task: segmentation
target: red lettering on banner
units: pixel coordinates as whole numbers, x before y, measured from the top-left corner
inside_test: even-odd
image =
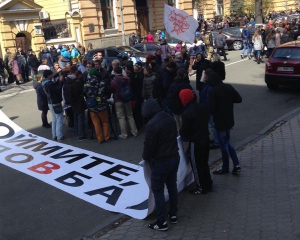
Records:
[[[56,170],[60,168],[60,166],[54,163],[47,161],[41,163],[36,165],[29,168],[28,169],[34,172],[41,174],[49,174],[53,171],[51,170]]]
[[[171,32],[176,32],[178,36],[181,33],[183,33],[190,28],[190,26],[186,20],[189,16],[184,16],[180,13],[176,13],[173,9],[169,15],[169,20],[173,22],[173,28]]]

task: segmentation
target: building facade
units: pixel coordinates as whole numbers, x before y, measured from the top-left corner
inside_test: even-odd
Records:
[[[186,11],[189,15],[197,17],[197,11],[193,10],[192,0],[50,0],[7,0],[0,2],[0,25],[1,31],[0,40],[1,52],[3,56],[6,48],[10,48],[13,53],[18,47],[22,47],[25,51],[31,48],[35,51],[38,51],[46,46],[62,44],[75,44],[79,42],[86,47],[89,42],[93,44],[94,48],[119,45],[123,43],[128,44],[129,34],[133,32],[140,32],[143,37],[150,31],[153,32],[164,29],[163,17],[164,13],[164,4],[168,4],[182,10]]]

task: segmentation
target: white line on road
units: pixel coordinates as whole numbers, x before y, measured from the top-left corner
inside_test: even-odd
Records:
[[[247,59],[243,59],[232,63],[227,64],[224,66],[229,66],[234,64],[248,60],[248,57]]]

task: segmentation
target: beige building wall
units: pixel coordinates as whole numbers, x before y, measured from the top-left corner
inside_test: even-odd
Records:
[[[34,0],[34,2],[42,6],[44,6],[43,7],[42,11],[46,11],[49,13],[50,17],[50,19],[63,19],[65,18],[65,14],[68,10],[68,0]]]

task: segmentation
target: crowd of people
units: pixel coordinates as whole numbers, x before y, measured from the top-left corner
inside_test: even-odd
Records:
[[[131,136],[136,137],[146,124],[143,156],[144,160],[149,161],[152,169],[152,188],[155,198],[157,213],[157,221],[148,227],[157,230],[167,230],[167,226],[164,212],[164,192],[162,186],[166,183],[169,190],[171,202],[169,216],[171,222],[176,224],[177,200],[176,176],[179,160],[177,140],[179,134],[184,141],[190,142],[191,152],[195,160],[195,188],[189,192],[195,195],[207,194],[213,189],[212,181],[208,164],[210,149],[220,148],[223,159],[223,167],[215,171],[214,174],[221,175],[229,172],[229,155],[233,161],[233,174],[242,170],[234,150],[230,143],[230,130],[233,126],[233,104],[242,101],[241,97],[232,86],[223,82],[226,77],[225,64],[220,60],[220,56],[213,53],[210,48],[217,44],[217,48],[224,49],[224,41],[221,30],[216,39],[212,39],[212,34],[208,31],[203,35],[197,35],[193,46],[188,50],[181,40],[176,47],[174,56],[172,56],[165,41],[161,38],[161,48],[146,57],[146,63],[139,62],[135,63],[126,58],[122,58],[122,62],[115,58],[110,66],[99,51],[92,61],[88,61],[85,66],[80,62],[86,51],[84,47],[79,44],[75,45],[45,48],[37,55],[30,49],[26,54],[20,49],[10,57],[6,57],[4,67],[12,76],[14,83],[19,84],[23,81],[33,80],[33,86],[36,91],[38,108],[41,112],[42,127],[52,129],[52,139],[56,141],[64,141],[69,138],[64,133],[64,121],[70,129],[75,131],[77,140],[81,141],[89,139],[86,129],[86,122],[94,129],[96,139],[99,144],[111,142],[111,130],[110,117],[114,114],[118,120],[120,132],[117,137],[125,140]],[[189,79],[193,70],[196,75],[196,92],[192,87]],[[50,109],[52,119],[51,125],[49,124],[47,114]],[[213,140],[209,136],[209,128],[213,133]],[[161,166],[165,171],[158,170]],[[226,59],[226,53],[222,56]]]

